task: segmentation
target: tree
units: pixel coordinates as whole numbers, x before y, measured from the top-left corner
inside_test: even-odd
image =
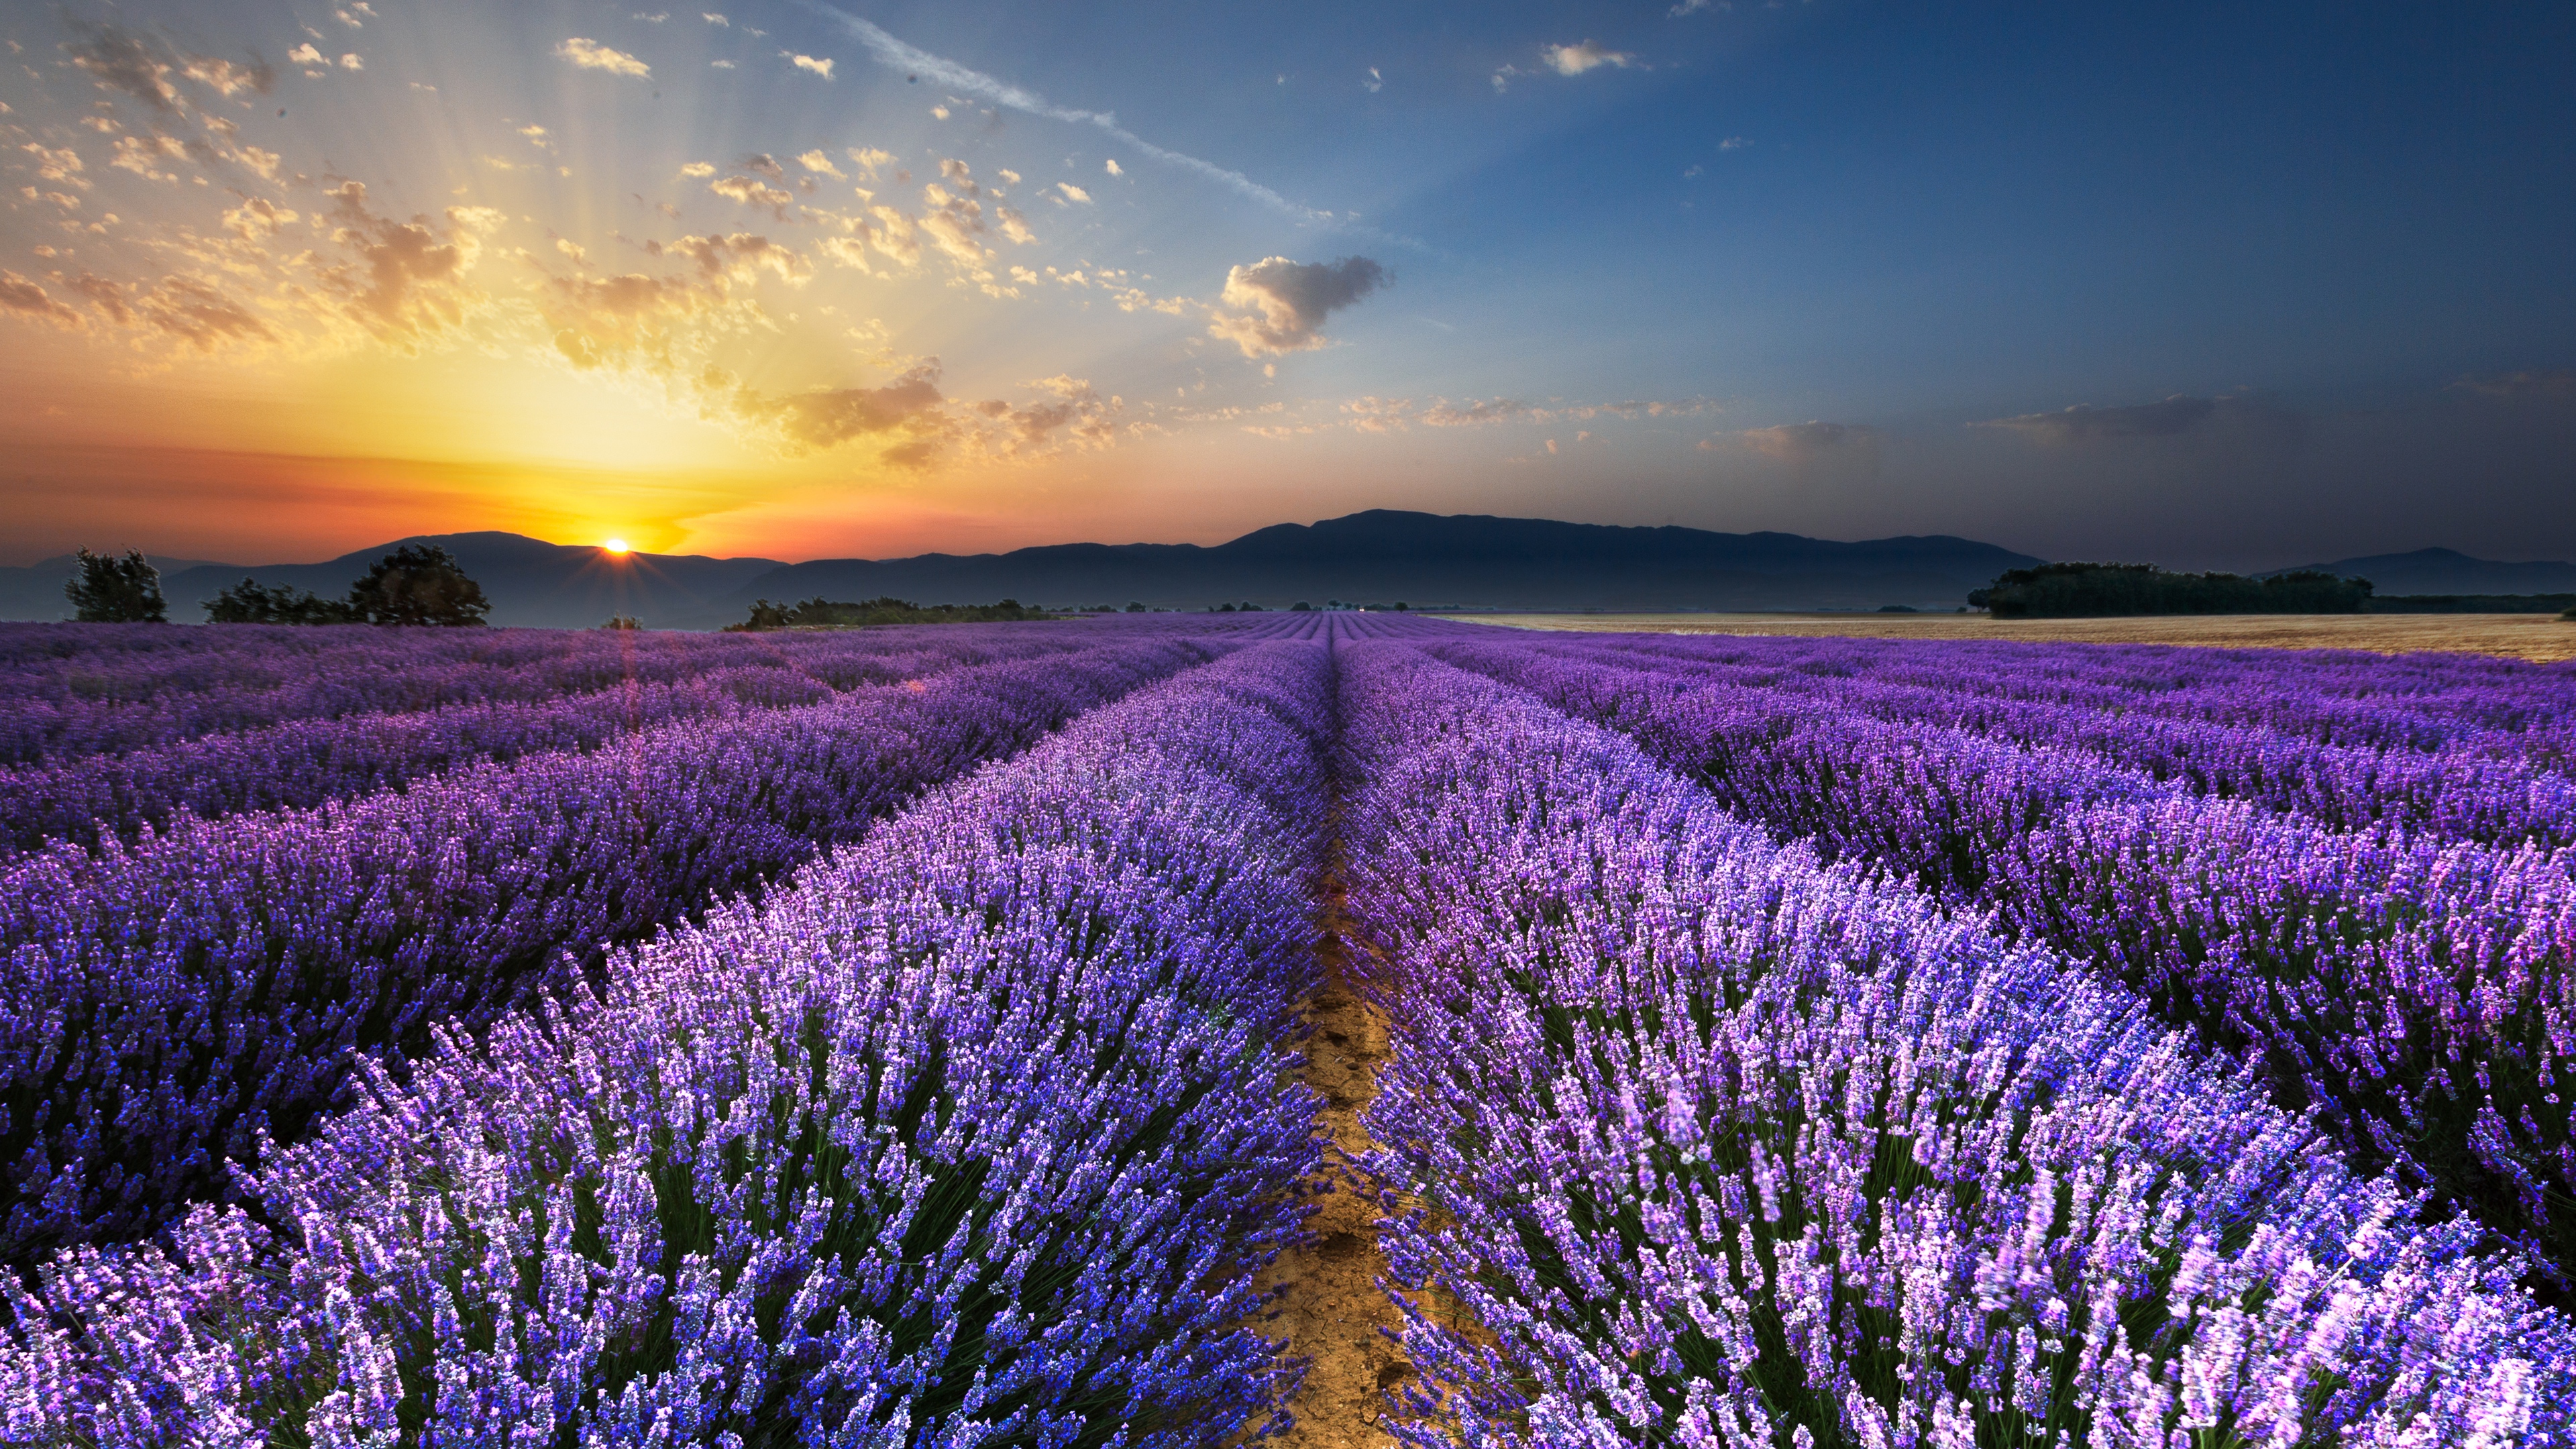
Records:
[[[348,604],[288,586],[265,587],[249,576],[202,605],[210,623],[242,623],[312,625],[354,622],[357,618]]]
[[[407,626],[483,626],[490,607],[478,584],[466,575],[458,561],[440,546],[409,544],[383,557],[349,589],[348,607],[352,614],[367,623]]]
[[[83,548],[78,551],[73,574],[65,586],[66,597],[75,608],[78,622],[166,622],[166,603],[160,587],[158,572],[139,551],[130,550],[121,558],[100,555]]]
[[[1143,613],[1148,612],[1147,606],[1141,602],[1132,601],[1126,608],[1125,613]]]

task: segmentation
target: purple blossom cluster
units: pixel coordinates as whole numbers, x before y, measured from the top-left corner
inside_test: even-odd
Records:
[[[134,1238],[215,1197],[264,1140],[296,1141],[341,1090],[356,1058],[422,1047],[438,1022],[487,1018],[538,980],[596,967],[602,944],[638,939],[728,894],[752,890],[844,840],[923,788],[1026,746],[1083,711],[1242,644],[1248,636],[1193,639],[1151,630],[1090,649],[951,670],[926,681],[852,689],[822,703],[667,724],[592,753],[560,752],[455,771],[405,790],[312,809],[174,821],[168,830],[88,852],[57,844],[0,874],[0,1261],[19,1263],[54,1243]]]
[[[1403,1343],[1423,1377],[1401,1434],[1416,1445],[2059,1446],[2566,1444],[2576,1388],[2569,1325],[2516,1287],[2517,1259],[2478,1251],[2474,1222],[2431,1223],[2398,1184],[2356,1176],[2310,1122],[2268,1105],[2256,1074],[2154,1020],[2143,1001],[2050,951],[2013,946],[1973,915],[1771,839],[1622,739],[1393,640],[1340,653],[1350,907],[1379,953],[1373,992],[1390,1017],[1394,1054],[1367,1122],[1385,1148],[1368,1164],[1398,1210],[1384,1234],[1408,1314]]]
[[[2561,1291],[2576,1268],[2576,1130],[2568,1100],[2576,1005],[2576,850],[2502,847],[2384,828],[2340,830],[2108,764],[2097,756],[1843,709],[1832,695],[1722,684],[1639,664],[1636,654],[1528,650],[1463,643],[1433,645],[1443,657],[1533,690],[1540,698],[1629,733],[1656,759],[1702,783],[1725,808],[1827,854],[1891,869],[1953,900],[1995,910],[2004,923],[2121,979],[2215,1044],[2258,1059],[2283,1105],[2319,1108],[2345,1148],[2367,1164],[2399,1164],[2544,1261]]]
[[[1331,703],[1326,646],[1313,639],[1256,643],[1088,715],[1051,742],[935,792],[873,834],[811,863],[763,902],[735,901],[614,957],[597,981],[502,1015],[480,1034],[437,1027],[437,1048],[403,1074],[363,1060],[357,1104],[247,1174],[245,1205],[203,1206],[149,1245],[70,1248],[6,1291],[15,1322],[0,1343],[0,1442],[16,1445],[1210,1445],[1280,1426],[1299,1371],[1259,1329],[1258,1271],[1302,1231],[1300,1181],[1320,1160],[1313,1094],[1286,1078],[1311,985]]]

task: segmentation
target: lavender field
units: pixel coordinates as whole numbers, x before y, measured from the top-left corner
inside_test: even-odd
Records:
[[[1252,613],[762,634],[69,625],[0,627],[0,1444],[15,1446],[1168,1446],[1292,1442],[1842,1449],[2576,1445],[2576,667],[2453,656],[1839,639],[1529,634],[1379,613]],[[1364,1000],[1386,1048],[1362,1099],[1314,1070],[1348,1044],[1313,1009],[1334,992]],[[1369,1304],[1291,1314],[1315,1253],[1357,1255]],[[1337,1146],[1324,1115],[1357,1109],[1366,1147]],[[1357,1366],[1363,1406],[1323,1392]]]

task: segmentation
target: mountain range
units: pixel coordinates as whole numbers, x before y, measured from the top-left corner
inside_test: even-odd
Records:
[[[1871,609],[1892,604],[1947,610],[2002,571],[2043,561],[1986,543],[1936,534],[1841,543],[1778,532],[1733,534],[1678,527],[1620,527],[1528,519],[1373,510],[1307,525],[1275,524],[1222,544],[1059,544],[992,554],[804,561],[632,553],[549,543],[499,531],[413,537],[314,563],[252,566],[155,557],[173,620],[201,620],[203,602],[246,576],[336,597],[382,553],[407,542],[446,547],[486,591],[495,625],[583,628],[624,613],[651,627],[710,628],[744,619],[753,600],[906,598],[920,603],[1141,604],[1195,610],[1230,601],[1282,608],[1298,601],[1546,609],[1661,610]],[[2310,566],[2373,578],[2380,594],[2576,592],[2576,564],[2483,561],[2440,548]],[[0,571],[0,619],[62,618],[69,556]]]
[[[2371,580],[2376,595],[2503,595],[2576,593],[2576,563],[2543,561],[2507,562],[2478,559],[2450,549],[2434,547],[2398,554],[2375,555],[2301,567]]]

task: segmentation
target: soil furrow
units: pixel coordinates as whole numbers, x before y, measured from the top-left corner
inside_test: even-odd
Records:
[[[1355,1162],[1373,1146],[1359,1118],[1375,1094],[1375,1073],[1388,1052],[1387,1023],[1367,1002],[1354,975],[1353,943],[1337,879],[1326,881],[1322,984],[1306,1013],[1315,1028],[1300,1077],[1327,1098],[1320,1118],[1334,1144],[1313,1187],[1331,1182],[1335,1190],[1320,1196],[1313,1244],[1281,1255],[1264,1282],[1286,1287],[1269,1332],[1312,1363],[1300,1392],[1290,1406],[1297,1423],[1278,1443],[1301,1449],[1371,1449],[1396,1442],[1378,1423],[1389,1393],[1414,1372],[1389,1334],[1401,1320],[1379,1283],[1389,1272],[1375,1226],[1382,1209],[1358,1177]]]

